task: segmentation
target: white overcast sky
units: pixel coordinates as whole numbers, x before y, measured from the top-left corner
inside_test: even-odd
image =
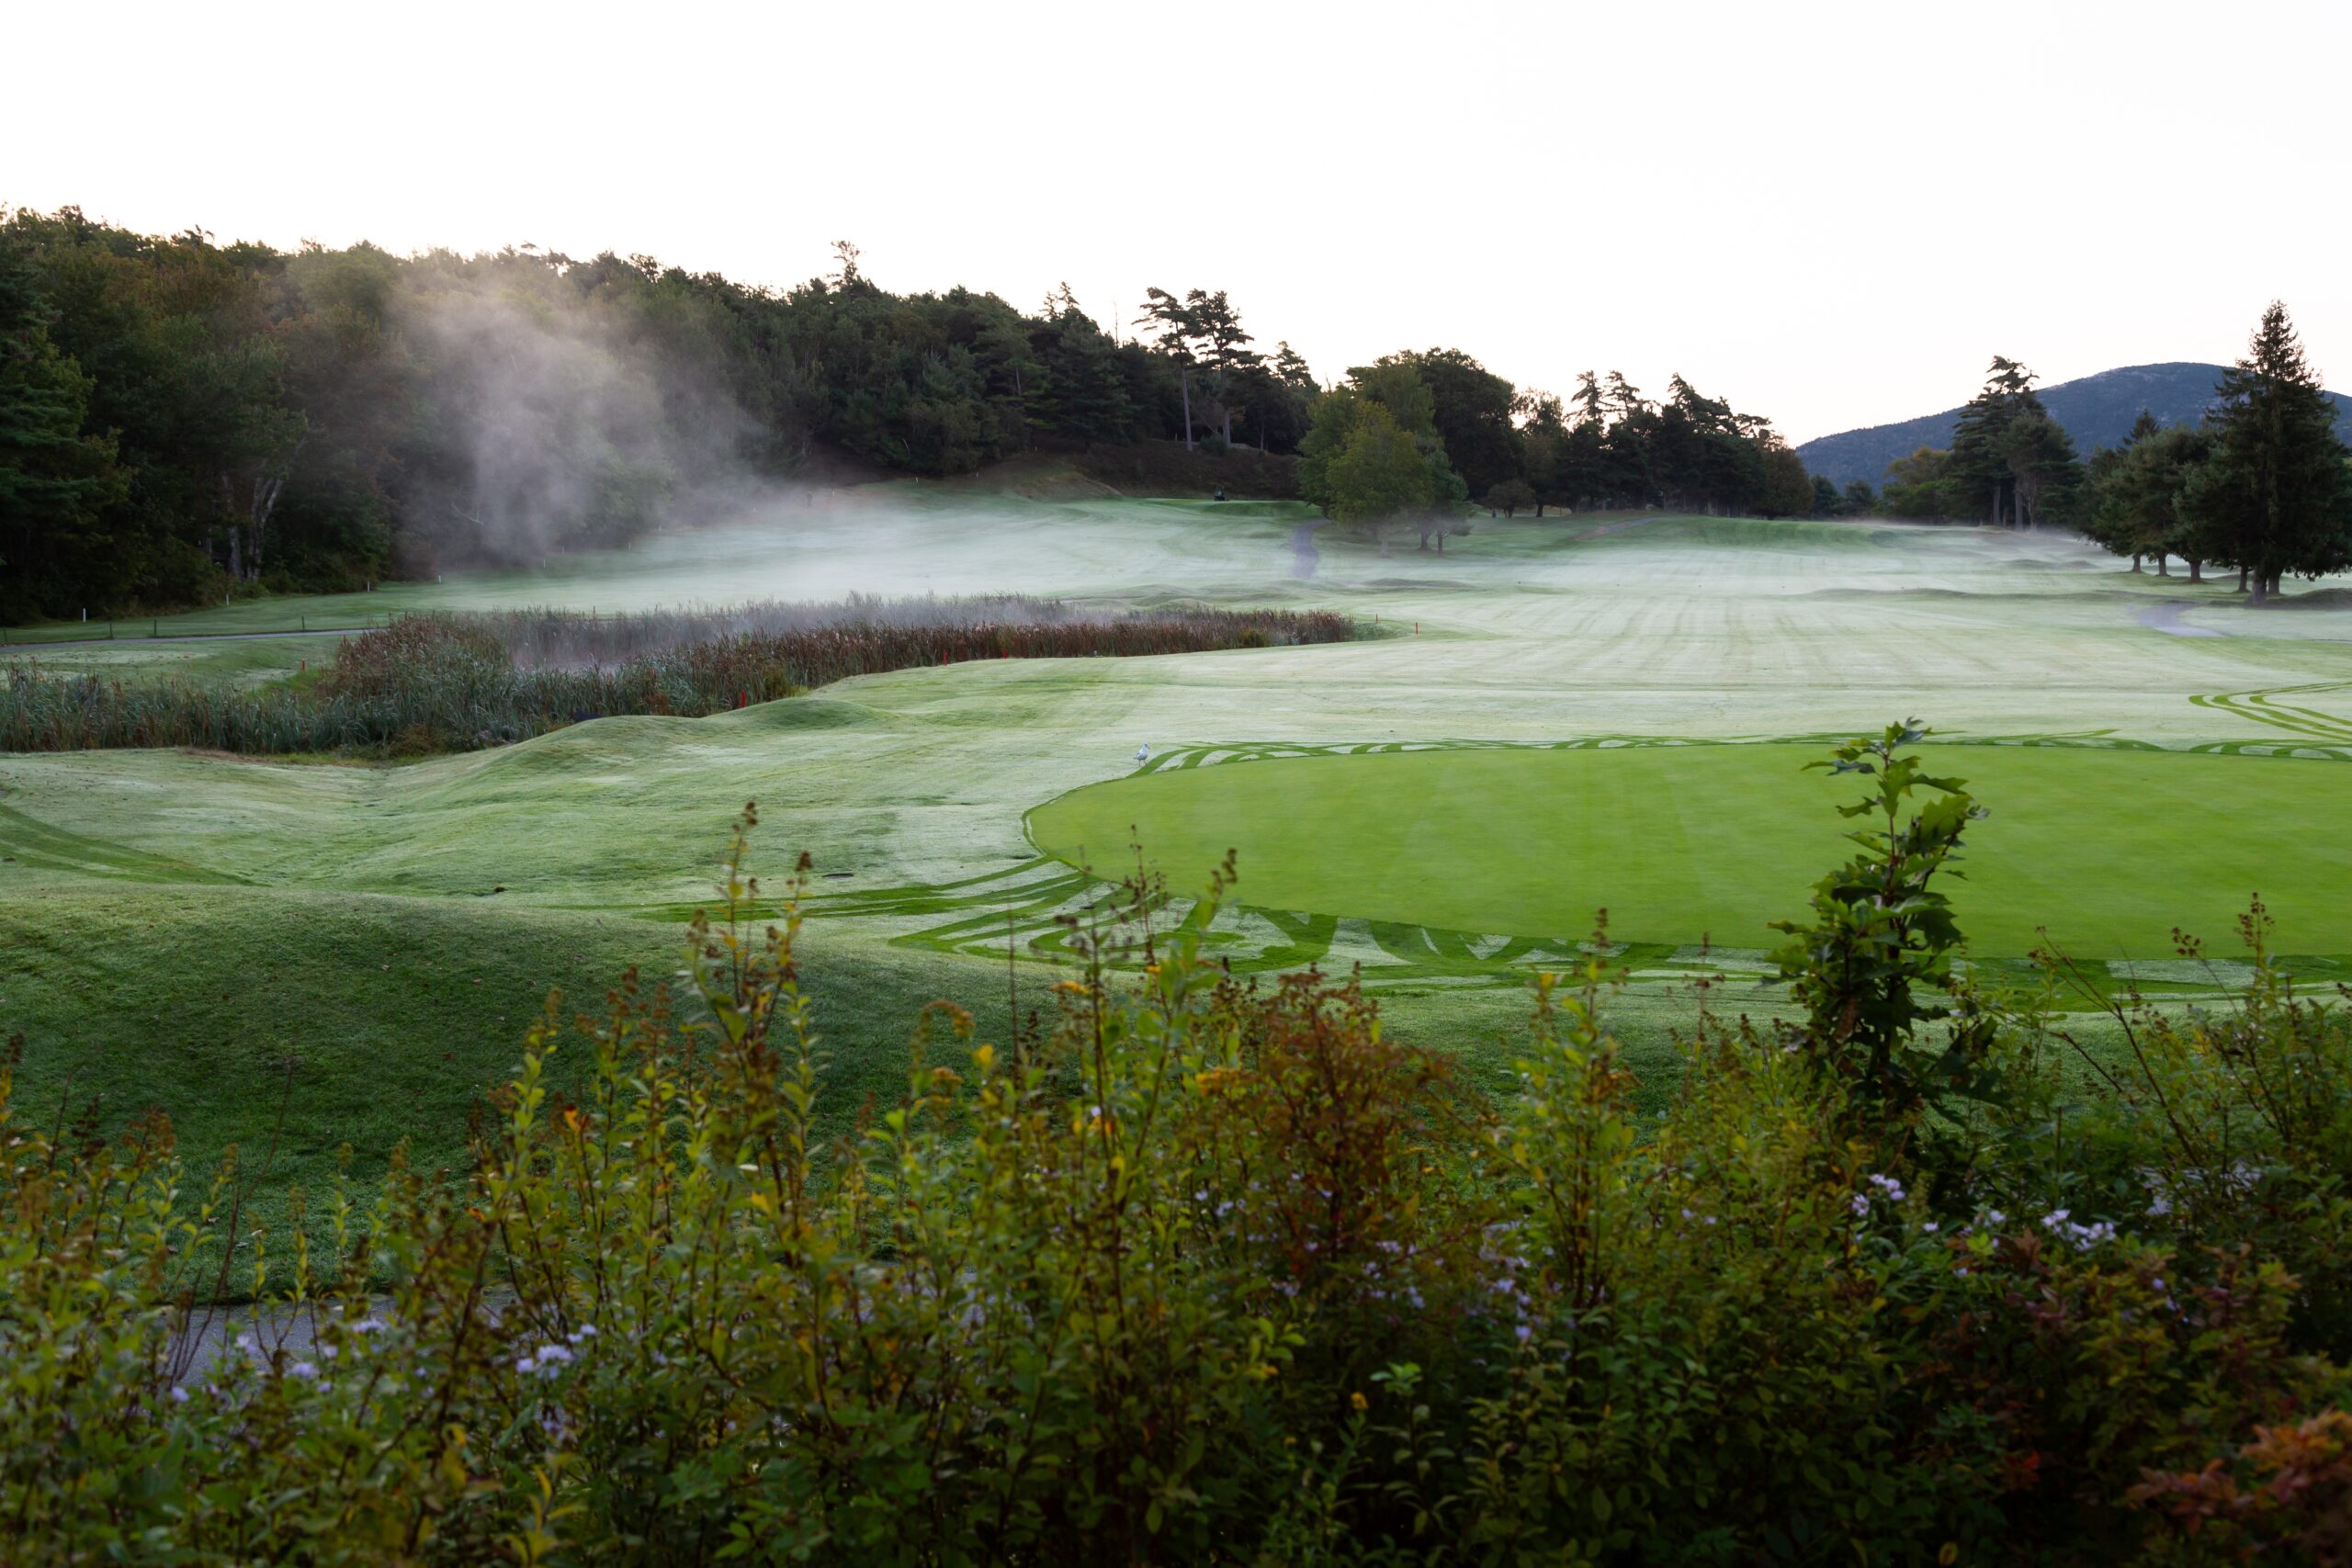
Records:
[[[142,231],[475,250],[527,242],[584,256],[607,248],[783,287],[826,270],[831,240],[854,239],[872,278],[896,290],[974,286],[1029,308],[1064,278],[1096,316],[1132,319],[1145,287],[1227,288],[1263,343],[1287,337],[1324,378],[1396,348],[1458,345],[1520,383],[1566,391],[1578,369],[1620,367],[1652,392],[1673,372],[1803,438],[1949,407],[1973,389],[1994,352],[2024,359],[2050,383],[2125,363],[2234,357],[2267,299],[2287,300],[2321,369],[2352,387],[2344,88],[2352,76],[2352,5],[2283,0],[1788,3],[1077,5],[709,4],[92,5],[19,0],[0,44],[0,203],[85,211]]]

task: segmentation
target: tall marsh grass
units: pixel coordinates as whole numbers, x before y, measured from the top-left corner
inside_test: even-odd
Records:
[[[749,604],[735,607],[607,615],[547,609],[406,615],[343,642],[332,670],[312,687],[243,688],[185,680],[132,683],[13,663],[0,674],[0,751],[42,751],[133,747],[183,747],[251,754],[365,751],[413,754],[506,744],[590,718],[620,715],[706,716],[860,675],[982,659],[1126,657],[1339,641],[1355,635],[1348,617],[1331,613],[1185,608],[1109,616],[1083,614],[1058,601],[996,596],[901,601],[854,598],[845,604]]]

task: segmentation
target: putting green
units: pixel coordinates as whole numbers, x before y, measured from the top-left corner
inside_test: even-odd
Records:
[[[1801,914],[1810,884],[1846,852],[1834,806],[1860,795],[1860,781],[1803,770],[1823,746],[1777,743],[1747,745],[1457,748],[1165,768],[1074,791],[1032,811],[1030,834],[1048,854],[1104,868],[1128,863],[1132,840],[1180,891],[1198,885],[1228,847],[1238,852],[1242,902],[1261,908],[1404,922],[1474,933],[1558,936],[1589,931],[1596,907],[1608,907],[1612,938],[1757,948],[1776,940],[1767,922]],[[1962,778],[1993,815],[1973,831],[1961,881],[1949,888],[1976,953],[2016,956],[2042,944],[2041,927],[2068,951],[2090,959],[2169,957],[2175,925],[2203,935],[2216,955],[2234,955],[2233,921],[2257,890],[2278,921],[2278,950],[2319,955],[2352,952],[2352,766],[2316,760],[2057,747],[1931,747],[1930,771]]]

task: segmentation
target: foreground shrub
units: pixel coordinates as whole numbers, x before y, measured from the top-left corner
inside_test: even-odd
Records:
[[[1929,1142],[1880,1073],[1842,1074],[1834,1009],[1787,1036],[1709,1019],[1664,1117],[1640,1124],[1604,1017],[1602,964],[1539,987],[1515,1092],[1487,1107],[1444,1062],[1392,1039],[1357,988],[1310,975],[1252,989],[1202,956],[1198,919],[1161,931],[1156,889],[1131,887],[1124,922],[1084,923],[1044,1027],[989,1044],[945,1002],[912,1021],[904,1090],[834,1147],[814,1140],[822,1041],[799,982],[797,882],[771,929],[748,928],[747,812],[712,920],[695,922],[684,995],[628,979],[593,1017],[535,1027],[515,1076],[486,1110],[462,1177],[395,1172],[364,1213],[338,1190],[318,1257],[297,1227],[288,1298],[239,1309],[235,1344],[191,1359],[187,1338],[223,1279],[263,1280],[273,1243],[238,1217],[236,1172],[187,1191],[160,1114],[103,1139],[93,1119],[33,1126],[0,1094],[0,1522],[9,1560],[1025,1562],[2090,1562],[2335,1550],[2344,1498],[2340,1307],[2316,1280],[2343,1245],[2328,1114],[2241,1132],[2285,1068],[2342,1081],[2346,1025],[2336,1006],[2256,994],[2223,1023],[2180,1022],[2147,1069],[2190,1136],[2112,1087],[2095,1110],[2052,1116],[2034,1020],[1980,1007],[1974,1082],[2012,1086]],[[1899,1029],[1882,1059],[1917,1060]]]

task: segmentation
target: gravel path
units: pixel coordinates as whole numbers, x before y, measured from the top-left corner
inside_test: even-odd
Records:
[[[2227,634],[2210,628],[2188,624],[2183,618],[2186,612],[2197,605],[2188,602],[2165,602],[2140,609],[2137,617],[2141,625],[2173,636],[2191,637],[2220,637]]]
[[[1313,536],[1321,520],[1300,523],[1293,531],[1290,543],[1294,556],[1293,577],[1301,580],[1311,580],[1316,576],[1320,555],[1313,541]]]

